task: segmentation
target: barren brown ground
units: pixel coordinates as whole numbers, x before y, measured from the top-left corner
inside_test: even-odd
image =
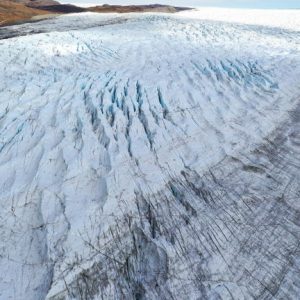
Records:
[[[0,3],[0,26],[13,24],[19,22],[24,21],[30,19],[35,16],[48,14],[50,13],[46,11],[28,7],[22,4],[11,1],[5,0],[1,0]]]

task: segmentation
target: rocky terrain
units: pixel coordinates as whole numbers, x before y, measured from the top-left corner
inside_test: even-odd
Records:
[[[38,23],[4,27],[0,32],[0,300],[155,299],[177,300],[186,299],[245,299],[299,299],[300,289],[300,36],[300,11],[207,10],[205,14],[201,11],[187,11],[176,14],[106,14],[86,13],[65,15]]]

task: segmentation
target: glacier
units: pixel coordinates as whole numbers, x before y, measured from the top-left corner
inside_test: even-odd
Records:
[[[72,14],[38,22],[0,28],[0,300],[122,299],[298,299],[300,292],[300,19],[300,11],[281,11],[200,9],[173,14]]]

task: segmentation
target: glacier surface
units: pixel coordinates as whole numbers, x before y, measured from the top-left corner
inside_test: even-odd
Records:
[[[300,285],[300,11],[248,11],[205,9],[174,14],[143,14],[107,15],[87,13],[64,16],[35,23],[0,28],[0,299],[29,300],[50,299],[299,299]]]

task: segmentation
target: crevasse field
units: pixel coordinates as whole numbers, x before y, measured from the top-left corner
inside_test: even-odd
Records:
[[[238,299],[299,299],[300,287],[300,11],[234,10],[202,9],[174,14],[144,14],[106,15],[89,13],[59,17],[35,23],[0,28],[0,300],[159,299]]]

